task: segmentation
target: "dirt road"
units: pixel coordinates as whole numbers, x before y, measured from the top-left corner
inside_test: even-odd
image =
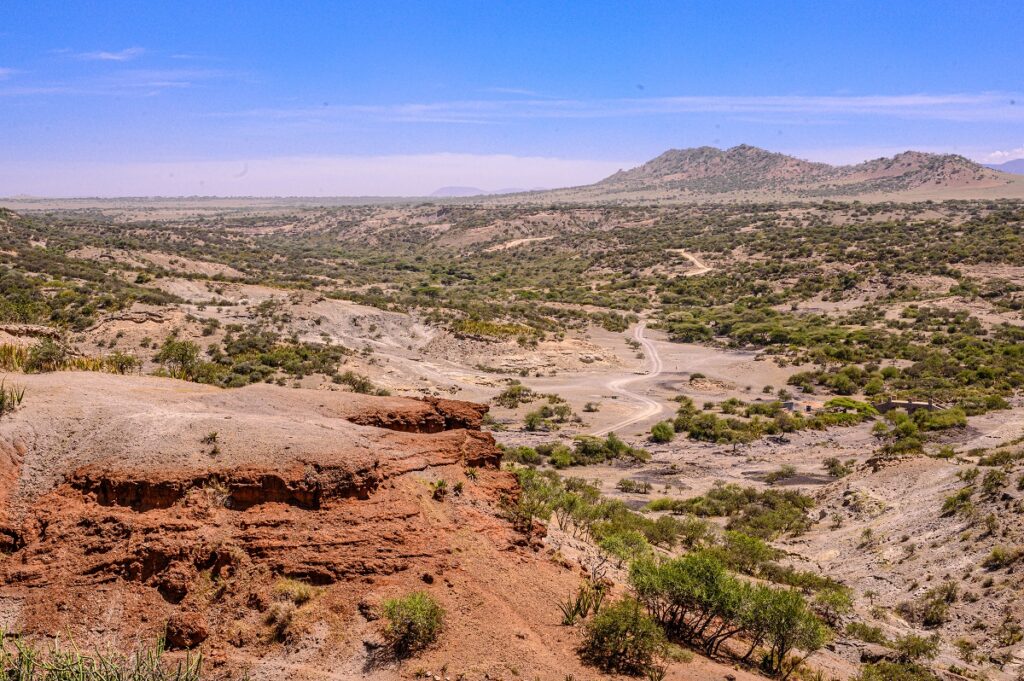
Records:
[[[688,277],[699,276],[711,271],[713,268],[707,265],[686,250],[682,249],[671,249],[671,251],[680,255],[691,262],[696,269],[685,272],[683,276]]]
[[[660,375],[663,367],[661,359],[654,344],[644,336],[645,322],[641,322],[634,328],[633,338],[640,343],[646,356],[648,367],[644,374],[620,378],[611,381],[606,385],[610,391],[638,403],[639,407],[631,416],[608,426],[592,432],[596,436],[604,436],[611,432],[615,431],[657,415],[662,411],[663,405],[657,401],[638,392],[631,390],[626,386],[639,381],[650,381]]]

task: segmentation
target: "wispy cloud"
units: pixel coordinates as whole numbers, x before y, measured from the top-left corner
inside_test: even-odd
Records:
[[[18,70],[11,68],[0,67],[0,80],[5,80],[9,78],[17,72]]]
[[[216,81],[241,80],[243,75],[234,72],[216,69],[199,69],[169,68],[165,69],[124,69],[112,73],[93,75],[72,80],[27,83],[16,86],[0,87],[0,97],[24,97],[50,95],[85,96],[153,95],[164,91],[185,89]]]
[[[290,109],[261,109],[221,114],[227,116],[238,116],[278,120],[295,119],[320,120],[343,117],[369,117],[400,122],[481,124],[520,119],[552,119],[619,118],[689,114],[718,114],[726,116],[770,116],[781,119],[797,116],[882,117],[970,122],[999,121],[1024,121],[1024,95],[1003,93],[967,93],[963,94],[918,94],[863,96],[827,96],[791,95],[769,96],[689,96],[582,100],[533,97],[407,103],[390,105],[360,104]]]
[[[77,53],[73,56],[77,59],[88,61],[104,61],[121,62],[130,61],[144,54],[146,50],[140,47],[131,47],[117,51],[100,51]]]
[[[510,87],[488,87],[482,89],[481,92],[493,94],[499,94],[520,96],[527,97],[542,97],[539,93],[534,90],[522,88]]]

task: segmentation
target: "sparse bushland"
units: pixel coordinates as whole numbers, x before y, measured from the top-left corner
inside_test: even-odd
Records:
[[[802,663],[803,659],[823,646],[829,638],[828,630],[799,592],[786,588],[775,588],[751,583],[732,576],[721,562],[708,553],[695,552],[676,559],[659,561],[648,559],[634,562],[630,569],[630,583],[640,600],[655,619],[662,623],[669,635],[701,647],[709,656],[718,654],[723,644],[741,634],[747,641],[746,653],[740,658],[748,662],[761,650],[760,667],[768,673],[786,678]],[[797,649],[804,654],[794,659],[790,656]]]
[[[382,605],[382,612],[385,620],[384,635],[397,657],[402,658],[413,655],[434,643],[440,635],[444,625],[445,612],[433,597],[425,592],[420,591],[398,598],[386,600]]]
[[[251,383],[270,382],[285,376],[298,379],[315,374],[330,376],[335,383],[347,385],[356,393],[387,395],[387,391],[376,387],[367,377],[351,371],[338,372],[338,367],[352,351],[341,346],[304,343],[291,338],[283,339],[275,332],[255,329],[241,332],[237,335],[230,331],[225,337],[222,345],[211,345],[204,353],[197,343],[172,336],[167,338],[153,358],[162,367],[157,373],[185,380],[227,387],[240,387]]]
[[[812,524],[807,512],[813,505],[813,500],[795,491],[757,490],[753,488],[744,488],[732,483],[727,484],[717,481],[705,495],[684,500],[674,499],[657,499],[648,504],[647,509],[655,511],[669,511],[673,513],[688,513],[696,516],[728,518],[727,527],[766,539],[771,539],[784,534],[801,534]]]
[[[781,554],[758,538],[729,530],[719,541],[709,527],[698,519],[678,520],[668,515],[655,520],[629,510],[620,502],[604,499],[595,487],[575,478],[562,480],[554,472],[523,468],[517,470],[523,489],[519,502],[523,516],[543,521],[553,512],[562,530],[590,539],[604,552],[629,568],[631,588],[652,619],[660,624],[668,638],[699,647],[708,655],[721,655],[725,643],[741,636],[746,642],[744,661],[759,664],[766,672],[786,677],[800,666],[804,657],[822,646],[828,638],[828,629],[818,616],[835,622],[850,609],[849,591],[835,582],[780,566],[774,562]],[[634,602],[627,600],[621,610],[601,609],[614,614],[590,621],[583,655],[605,669],[642,674],[649,660],[657,657],[650,647],[654,630],[639,615]],[[613,635],[617,631],[628,641],[643,635],[642,654],[623,653],[626,666],[617,668],[609,656],[625,644]],[[812,604],[796,589],[753,583],[735,576],[730,570],[818,593]],[[578,595],[559,605],[567,624],[579,620],[583,609]],[[661,557],[654,546],[670,548],[680,543],[692,551],[674,560]]]
[[[676,340],[761,348],[783,363],[809,362],[818,368],[794,377],[797,388],[840,395],[934,399],[959,407],[967,415],[1008,407],[1005,399],[1024,386],[1020,326],[979,320],[969,313],[932,303],[917,281],[931,276],[953,282],[946,294],[984,303],[1003,315],[1024,310],[1021,286],[1002,278],[967,273],[974,265],[1020,265],[1022,210],[1019,202],[922,203],[870,208],[853,203],[829,202],[796,207],[774,204],[723,206],[603,206],[597,215],[592,207],[411,206],[385,218],[382,207],[340,207],[288,215],[254,215],[227,230],[220,220],[192,216],[155,220],[56,212],[29,219],[11,215],[0,238],[0,322],[41,323],[72,331],[86,329],[102,316],[140,302],[160,306],[186,302],[148,286],[167,276],[204,279],[199,275],[117,261],[96,262],[67,255],[82,247],[155,252],[233,267],[239,282],[320,291],[325,297],[349,299],[394,311],[416,311],[432,323],[484,338],[531,342],[596,323],[620,331],[657,297],[656,322]],[[544,247],[453,252],[460,238],[491,225],[496,244],[534,232],[521,224],[546,224]],[[674,269],[680,243],[713,259],[717,269],[698,277],[678,277]],[[816,299],[839,302],[855,299],[867,286],[880,293],[844,313],[808,314],[798,306]],[[430,227],[440,218],[447,227],[442,241]],[[301,230],[280,230],[282,218],[304,225]],[[896,318],[885,313],[891,305],[903,306]],[[924,219],[922,214],[938,211],[942,219]]]
[[[502,447],[505,460],[528,465],[536,466],[546,463],[557,469],[601,463],[612,460],[635,461],[647,461],[651,457],[647,451],[629,446],[613,433],[602,439],[590,436],[576,436],[572,449],[561,443],[544,443],[534,448],[522,446],[514,448]]]
[[[836,398],[833,410],[811,415],[789,413],[774,401],[731,403],[718,412],[680,414],[685,419],[703,419],[704,439],[738,446],[764,433],[859,423],[875,417],[841,405],[838,400],[935,399],[953,407],[937,418],[918,411],[902,433],[894,421],[881,422],[882,443],[894,454],[921,451],[942,427],[953,433],[967,416],[1007,407],[1007,399],[1023,386],[1020,326],[989,321],[995,315],[1021,314],[1024,302],[1020,285],[971,271],[971,266],[1024,266],[1021,205],[1001,201],[896,206],[840,204],[685,207],[519,208],[501,210],[468,206],[425,206],[394,217],[371,207],[324,209],[314,222],[303,215],[245,216],[227,230],[222,220],[116,221],[100,214],[50,215],[28,220],[14,219],[0,237],[0,319],[79,330],[135,302],[182,301],[145,287],[169,275],[164,268],[82,262],[65,254],[82,246],[146,249],[228,264],[242,270],[240,281],[318,291],[330,298],[359,300],[385,309],[415,311],[432,322],[454,330],[459,320],[472,320],[476,330],[527,342],[596,323],[620,332],[640,309],[654,315],[674,339],[764,350],[781,365],[809,361],[815,369],[798,377],[791,389]],[[527,514],[530,519],[563,514],[568,531],[597,537],[601,551],[627,563],[671,544],[708,552],[730,570],[826,595],[805,598],[826,619],[837,604],[821,580],[778,564],[769,545],[746,531],[767,537],[800,529],[773,503],[758,503],[749,526],[723,533],[689,512],[655,520],[597,499],[584,483],[564,481]],[[199,361],[220,365],[209,373],[216,384],[236,385],[293,375],[284,366],[223,348],[199,354]],[[545,247],[506,252],[472,248],[451,256],[459,237],[495,227],[498,241],[520,236],[518,222],[561,220]],[[1008,485],[1024,485],[1017,470],[963,481],[972,488],[953,510],[975,525]],[[564,467],[597,460],[620,448],[586,446],[516,450],[522,464]],[[708,255],[719,270],[693,279],[663,273],[666,249],[682,245]],[[1008,448],[986,453],[977,465],[998,468],[1016,464],[1017,453]],[[991,311],[983,318],[926,299],[951,296]],[[909,663],[881,663],[870,678],[901,678]],[[808,308],[820,301],[850,303],[853,309],[822,315]],[[451,225],[443,245],[422,226]],[[734,529],[746,510],[721,515]],[[942,290],[925,290],[925,279],[944,281]],[[1012,552],[1016,536],[994,536]],[[302,226],[298,231],[278,229],[289,221]],[[651,291],[659,301],[651,313]],[[383,228],[365,226],[379,218]]]
[[[790,433],[808,429],[819,430],[839,426],[854,426],[877,416],[877,411],[870,405],[847,398],[835,398],[826,402],[823,408],[808,417],[803,414],[786,411],[778,401],[754,403],[747,405],[734,398],[721,402],[720,407],[726,419],[706,410],[700,411],[689,397],[679,396],[675,399],[679,404],[676,417],[671,423],[675,432],[686,433],[692,439],[736,446],[752,442],[764,436]]]

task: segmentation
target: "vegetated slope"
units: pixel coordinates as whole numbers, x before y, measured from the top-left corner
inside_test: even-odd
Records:
[[[578,201],[618,200],[745,200],[763,199],[790,200],[808,198],[861,198],[870,200],[904,198],[962,198],[975,195],[986,198],[1024,196],[1024,183],[1014,176],[975,163],[959,155],[926,153],[911,151],[854,165],[838,166],[811,162],[745,144],[723,150],[711,147],[670,150],[636,168],[621,171],[593,185],[522,196],[527,199]]]
[[[0,422],[0,493],[3,552],[0,556],[0,621],[32,637],[69,633],[81,648],[127,650],[167,632],[169,646],[203,650],[209,677],[295,678],[394,678],[409,672],[389,658],[379,619],[383,600],[426,590],[446,611],[443,634],[414,664],[470,677],[598,678],[576,658],[579,630],[562,628],[555,603],[579,585],[579,572],[554,560],[504,518],[502,503],[519,492],[513,474],[498,469],[500,454],[490,435],[478,430],[486,407],[463,402],[371,397],[260,385],[229,391],[164,379],[65,372],[17,377],[28,388],[25,404]],[[700,678],[708,662],[677,678]]]
[[[619,191],[629,189],[649,189],[653,187],[711,194],[742,190],[783,189],[792,185],[829,177],[834,169],[826,164],[814,163],[747,145],[741,145],[724,151],[711,147],[670,150],[632,170],[618,172],[595,185]]]

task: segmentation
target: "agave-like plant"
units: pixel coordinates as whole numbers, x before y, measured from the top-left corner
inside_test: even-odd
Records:
[[[189,654],[175,664],[163,660],[165,649],[163,640],[158,640],[154,646],[128,654],[95,652],[83,653],[74,643],[64,647],[59,641],[45,649],[37,647],[17,635],[11,636],[0,629],[0,678],[26,681],[202,681],[202,656]]]
[[[0,416],[10,412],[20,406],[23,401],[25,393],[25,387],[18,385],[7,385],[6,378],[0,380]]]

